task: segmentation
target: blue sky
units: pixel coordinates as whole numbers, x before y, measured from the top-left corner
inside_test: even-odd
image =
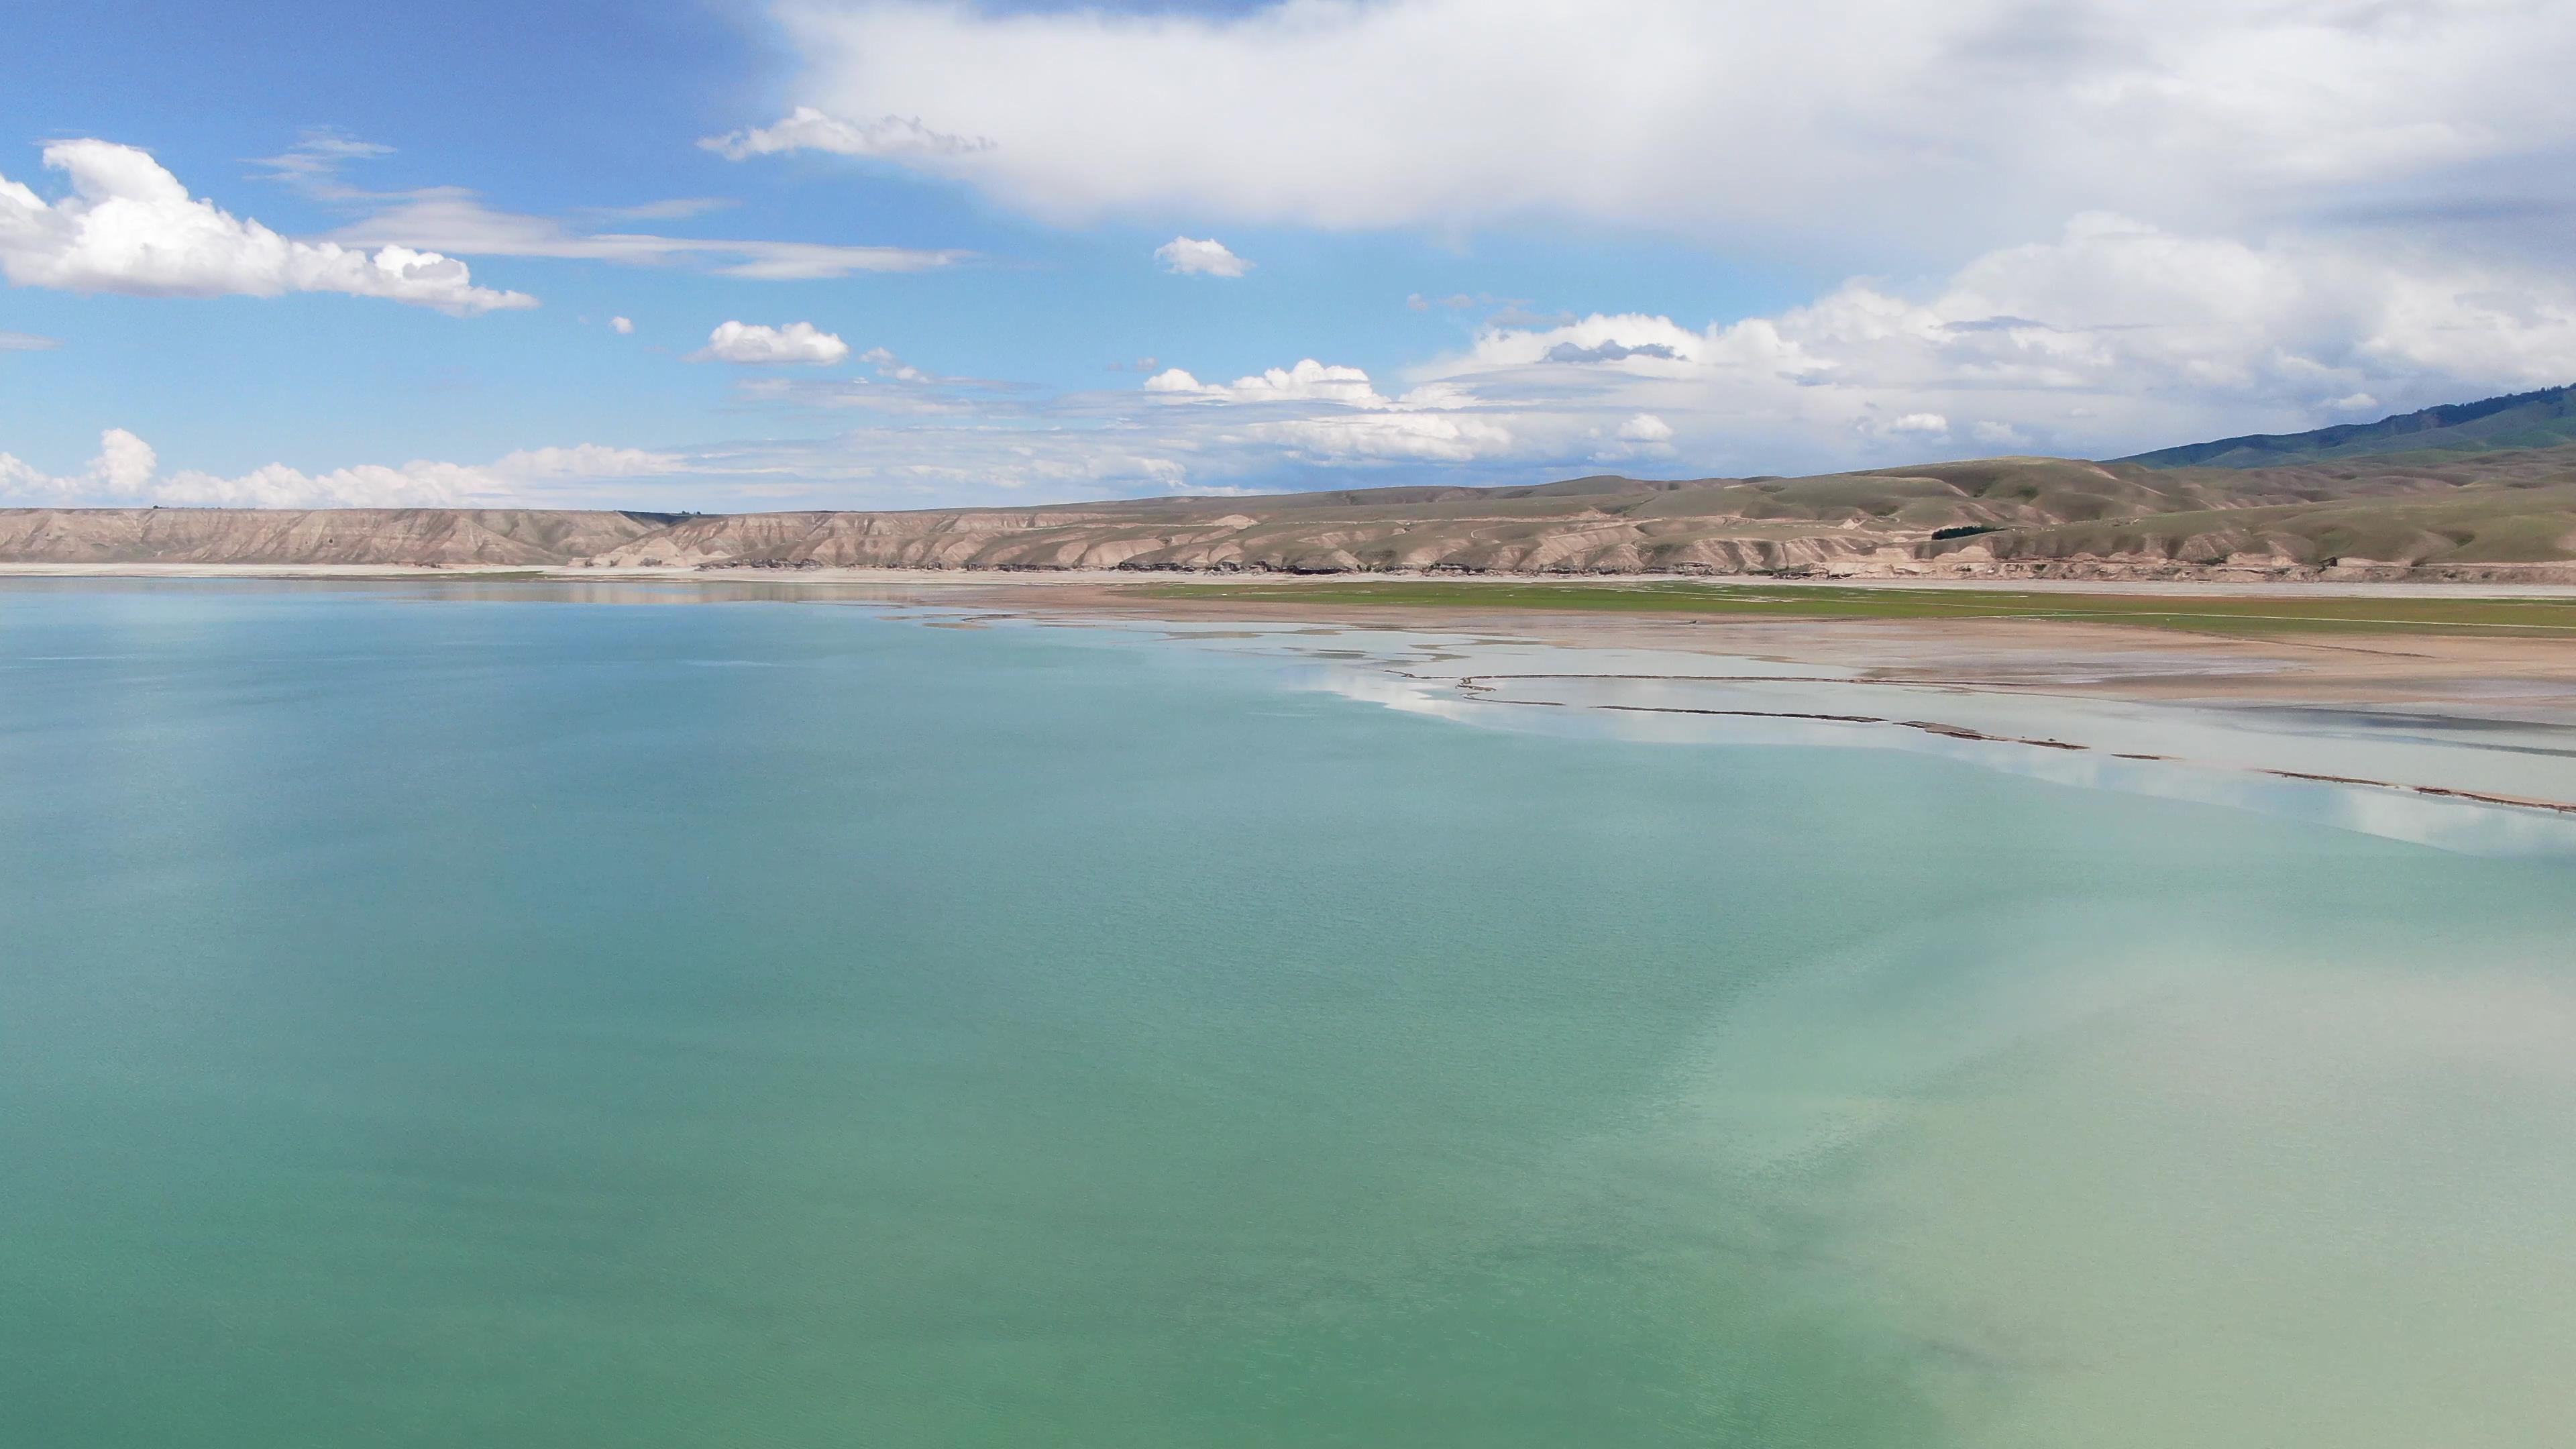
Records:
[[[2576,26],[2552,6],[2202,6],[1831,3],[1786,7],[1633,0],[1388,0],[1110,7],[881,3],[446,5],[433,14],[291,2],[212,7],[127,0],[11,16],[12,85],[1,89],[0,502],[537,502],[696,508],[1001,504],[1181,491],[1827,470],[2023,450],[2101,456],[2224,431],[2299,427],[2576,377],[2576,284],[2564,259]],[[1176,271],[1157,249],[1212,241],[1242,264]],[[384,271],[385,247],[438,254],[417,277]]]

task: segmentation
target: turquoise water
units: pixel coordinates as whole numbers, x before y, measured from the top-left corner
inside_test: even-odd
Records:
[[[2555,1443],[2576,1419],[2564,1354],[2576,1330],[2576,862],[2463,856],[2263,813],[2042,782],[1903,752],[1637,743],[1474,728],[1300,687],[1281,661],[1099,630],[931,628],[868,608],[631,592],[83,583],[0,587],[0,1444],[48,1449],[257,1446],[2458,1445]]]

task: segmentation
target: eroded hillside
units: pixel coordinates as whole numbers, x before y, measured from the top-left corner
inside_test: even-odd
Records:
[[[609,511],[435,510],[24,509],[0,511],[0,561],[73,564],[399,565],[616,569],[739,568],[1119,569],[1314,573],[1407,570],[1507,573],[1903,573],[2161,575],[2248,569],[2298,576],[2554,577],[2576,559],[2576,446],[2451,456],[2401,455],[2254,469],[2005,458],[1809,477],[1648,481],[1603,475],[1521,488],[1412,487],[1239,498],[1166,498],[1033,508],[680,516]]]
[[[126,563],[278,565],[557,566],[605,552],[666,526],[669,515],[572,510],[123,508],[119,509],[0,509],[0,560],[30,563]]]

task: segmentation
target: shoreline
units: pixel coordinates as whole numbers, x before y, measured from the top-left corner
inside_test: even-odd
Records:
[[[398,565],[0,564],[0,581],[254,582],[677,589],[713,599],[867,599],[1061,623],[1094,620],[1500,634],[1571,648],[1627,648],[1821,665],[1876,680],[2005,692],[2048,691],[2095,697],[2245,703],[2389,705],[2447,701],[2468,709],[2514,697],[2576,725],[2576,639],[2461,632],[2258,632],[2145,626],[2116,618],[1958,614],[1927,617],[1709,614],[1651,609],[1604,611],[1520,606],[1505,592],[1531,581],[1517,576],[1438,580],[1470,596],[1492,589],[1496,602],[1370,603],[1301,596],[1352,584],[1350,575],[1290,576],[1260,580],[1256,597],[1225,597],[1244,577],[1143,575],[1131,571],[739,570],[428,569]],[[2329,583],[2032,583],[2001,592],[1977,582],[1747,580],[1739,587],[1791,593],[1808,589],[2196,599],[2576,600],[2576,586],[2515,588],[2480,585]],[[1576,589],[1709,581],[1684,575],[1547,582]]]
[[[2198,597],[2576,598],[2576,579],[2364,578],[2293,577],[2270,571],[2213,571],[2210,576],[2024,577],[1954,574],[1716,574],[1701,572],[1576,573],[1418,570],[1318,572],[1050,568],[764,567],[493,565],[334,564],[0,561],[0,580],[50,578],[485,581],[754,583],[818,587],[863,584],[1000,588],[1124,585],[1138,587],[1339,587],[1367,583],[1433,583],[1471,587],[1627,587],[1639,585],[1688,585],[1705,587],[1822,588]]]

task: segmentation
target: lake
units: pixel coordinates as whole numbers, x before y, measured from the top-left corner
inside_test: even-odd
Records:
[[[0,1443],[32,1449],[665,1446],[2283,1446],[2529,1445],[2566,1439],[2576,1399],[2576,854],[2439,849],[2305,813],[2071,782],[1929,753],[1721,733],[1681,741],[1465,722],[1324,686],[1294,649],[1107,628],[943,627],[917,610],[649,588],[29,581],[0,586]]]

